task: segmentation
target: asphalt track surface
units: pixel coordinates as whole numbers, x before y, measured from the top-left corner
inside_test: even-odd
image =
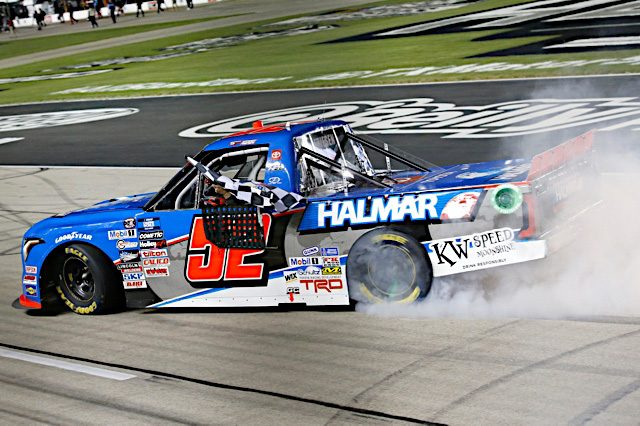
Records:
[[[176,167],[183,163],[185,154],[196,153],[205,144],[217,138],[186,138],[177,136],[182,130],[213,121],[262,112],[309,105],[367,100],[388,101],[419,98],[431,98],[440,103],[450,103],[456,106],[479,106],[532,99],[596,99],[634,96],[638,94],[638,75],[612,77],[545,79],[471,83],[388,86],[273,92],[235,93],[194,96],[183,96],[75,102],[0,107],[0,116],[84,110],[94,108],[137,108],[139,113],[110,120],[29,130],[1,131],[0,137],[24,137],[21,142],[0,145],[0,165],[56,165]],[[561,131],[536,133],[520,137],[498,138],[442,138],[440,134],[383,134],[381,139],[437,164],[448,164],[483,161],[532,155],[597,126],[588,123]]]
[[[85,317],[65,312],[39,313],[14,309],[11,305],[20,290],[20,237],[29,225],[54,213],[84,206],[110,196],[155,190],[173,174],[173,169],[0,167],[0,342],[0,423],[95,424],[346,424],[426,423],[467,424],[636,424],[640,414],[640,317],[634,315],[547,320],[512,317],[479,319],[447,318],[411,318],[401,315],[381,316],[339,309],[154,311],[134,310],[107,316]],[[26,139],[0,145],[0,164],[175,166],[181,164],[184,154],[198,150],[205,141],[178,138],[180,130],[221,118],[293,106],[360,99],[398,99],[428,96],[463,105],[484,105],[497,100],[516,100],[554,82],[547,81],[415,86],[140,99],[3,107],[0,116],[110,106],[140,108],[139,114],[113,120],[7,133],[2,135]],[[385,139],[442,163],[499,158],[509,147],[524,144],[522,140],[445,140],[436,135],[383,135]],[[583,87],[596,87],[589,95],[602,97],[633,96],[628,87],[636,77],[592,79]],[[584,129],[578,126],[567,131],[550,132],[526,141],[528,149],[538,149]]]

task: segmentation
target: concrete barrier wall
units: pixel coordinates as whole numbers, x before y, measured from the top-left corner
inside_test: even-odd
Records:
[[[36,20],[30,17],[29,18],[15,19],[13,20],[15,28],[36,27]],[[153,12],[157,11],[157,2],[155,0],[151,1],[143,2],[142,7],[143,11],[148,12]],[[46,14],[45,19],[46,25],[62,23],[62,21],[58,19],[58,14]],[[79,10],[74,13],[74,18],[79,21],[86,20],[88,19],[88,10]],[[135,14],[137,10],[137,6],[134,2],[133,4],[126,4],[123,9],[124,14]],[[197,5],[214,3],[218,0],[193,0],[193,4]],[[99,10],[103,17],[109,17],[110,13],[108,7],[103,7]],[[170,9],[173,4],[173,0],[165,0],[163,7],[165,9]],[[186,0],[177,0],[175,4],[179,7],[186,7],[187,3]],[[70,13],[66,12],[63,15],[64,22],[70,22]]]

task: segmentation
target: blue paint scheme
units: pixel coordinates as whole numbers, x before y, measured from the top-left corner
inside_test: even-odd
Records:
[[[143,230],[141,221],[147,218],[154,218],[157,225],[152,229],[162,229],[168,242],[188,235],[194,214],[199,214],[200,210],[155,211],[147,212],[142,208],[155,194],[149,193],[102,201],[90,207],[43,220],[35,224],[25,233],[24,238],[38,238],[45,241],[34,246],[27,259],[23,259],[23,270],[26,265],[38,268],[37,279],[39,284],[43,263],[55,249],[74,243],[89,244],[98,248],[115,262],[119,260],[119,251],[116,246],[117,240],[108,240],[108,231],[125,229],[123,220],[135,217],[137,233]],[[472,164],[466,164],[436,169],[430,172],[401,172],[390,176],[404,181],[389,188],[363,188],[350,190],[348,194],[339,193],[328,196],[310,198],[301,229],[313,229],[313,221],[317,216],[319,201],[330,202],[349,200],[370,196],[381,196],[436,191],[438,213],[446,201],[460,192],[459,188],[521,181],[525,179],[530,165],[523,159]],[[278,182],[275,186],[294,192],[299,191],[299,179],[295,152],[293,148],[293,138],[318,129],[347,125],[343,121],[312,122],[281,127],[275,131],[257,129],[223,138],[206,146],[205,151],[241,150],[269,146],[265,182]],[[23,284],[23,292],[27,299],[34,302],[41,302],[41,292],[38,284]],[[521,167],[521,172],[508,176],[504,175],[505,168]],[[81,236],[60,239],[56,244],[56,239],[74,232]],[[35,294],[28,294],[27,289],[31,290],[36,287]]]

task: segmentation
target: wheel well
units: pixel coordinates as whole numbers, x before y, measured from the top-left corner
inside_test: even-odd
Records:
[[[116,267],[107,255],[98,247],[92,244],[81,242],[71,241],[57,247],[49,253],[42,264],[40,278],[40,283],[44,283],[44,288],[41,288],[42,293],[48,296],[55,293],[55,284],[57,279],[56,272],[57,272],[56,265],[65,255],[65,248],[72,245],[81,245],[91,247],[99,251],[114,274],[115,277],[121,277]]]

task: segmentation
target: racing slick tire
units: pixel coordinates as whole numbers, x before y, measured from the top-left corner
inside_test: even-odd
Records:
[[[107,258],[97,249],[91,246],[75,244],[65,247],[63,255],[58,263],[58,270],[56,288],[58,294],[66,306],[77,314],[101,314],[123,306],[124,296],[122,287],[117,285],[120,281],[113,270],[107,262]]]
[[[354,244],[349,252],[347,260],[347,279],[350,297],[358,302],[373,303],[387,302],[398,303],[410,303],[418,299],[425,298],[430,289],[433,276],[432,269],[423,246],[410,235],[391,228],[377,228],[361,236]]]

